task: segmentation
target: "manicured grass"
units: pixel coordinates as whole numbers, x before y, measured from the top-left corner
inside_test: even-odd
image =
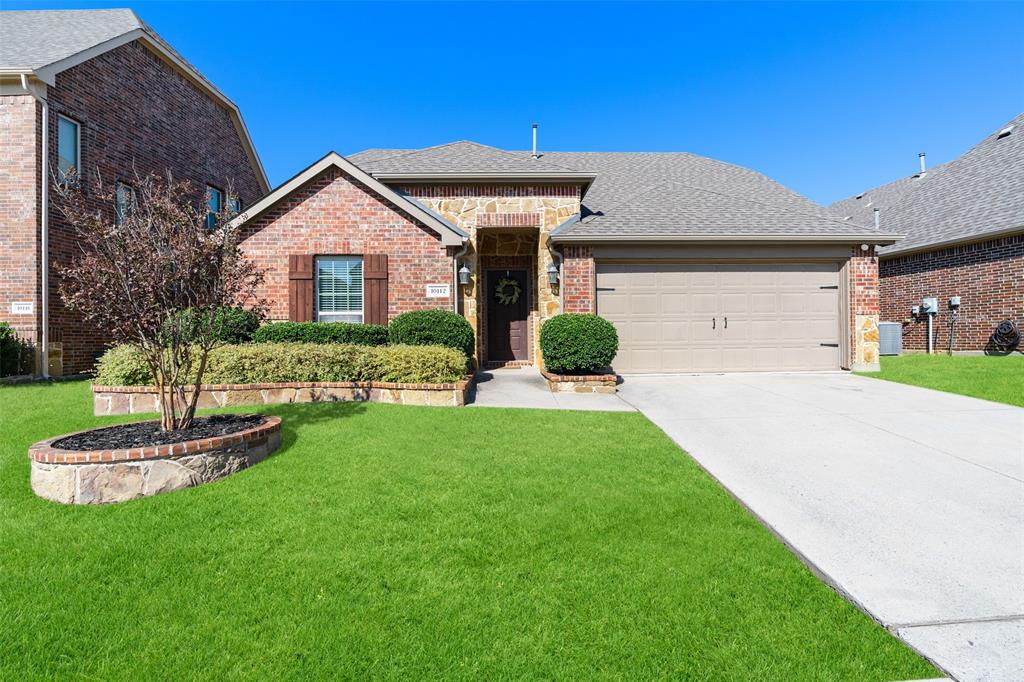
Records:
[[[114,506],[64,507],[35,498],[29,488],[26,446],[46,436],[117,420],[92,417],[86,383],[0,387],[0,679],[369,679],[521,679],[664,678],[706,680],[900,680],[935,676],[932,667],[824,585],[644,417],[637,415],[347,404],[282,406],[267,410],[284,417],[284,445],[275,457],[214,484]]]
[[[959,356],[913,354],[901,356],[888,356],[880,358],[881,372],[863,373],[865,376],[924,387],[1024,407],[1024,355],[1018,354],[1007,356]]]

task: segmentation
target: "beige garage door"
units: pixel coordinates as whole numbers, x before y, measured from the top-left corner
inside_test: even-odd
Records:
[[[840,365],[839,263],[719,263],[695,264],[649,263],[597,263],[597,312],[617,326],[621,346],[613,364],[618,372],[676,372],[810,370],[837,369]]]

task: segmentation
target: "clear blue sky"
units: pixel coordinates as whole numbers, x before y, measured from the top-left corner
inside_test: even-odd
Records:
[[[513,150],[530,147],[530,122],[539,122],[541,149],[690,151],[756,169],[824,204],[915,171],[918,151],[926,151],[931,165],[954,158],[1024,108],[1024,3],[813,4],[585,3],[307,3],[30,3],[2,0],[4,9],[130,6],[240,106],[273,185],[279,183],[332,149],[346,154],[370,147],[422,147],[464,138]]]

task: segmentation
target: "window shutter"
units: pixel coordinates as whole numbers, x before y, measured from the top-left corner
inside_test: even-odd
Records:
[[[312,321],[314,312],[314,278],[313,274],[314,260],[314,255],[289,255],[289,320],[299,322]]]
[[[364,255],[363,270],[364,286],[364,322],[368,324],[377,324],[386,325],[388,321],[388,258],[386,254],[374,254],[372,255]]]

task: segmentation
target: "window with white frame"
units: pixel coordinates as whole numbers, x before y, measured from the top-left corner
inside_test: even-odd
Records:
[[[363,319],[363,262],[360,256],[322,256],[315,259],[315,269],[316,273],[315,290],[316,320],[324,322],[344,322],[361,323]]]
[[[134,187],[126,183],[118,182],[115,197],[115,225],[121,225],[126,217],[136,206],[136,196]]]
[[[208,184],[206,188],[208,205],[208,211],[206,219],[208,229],[212,229],[216,226],[218,215],[222,210],[224,203],[224,195],[223,191]]]
[[[57,167],[59,181],[63,182],[73,173],[80,173],[80,126],[78,122],[64,116],[58,116],[57,139],[58,162]]]

